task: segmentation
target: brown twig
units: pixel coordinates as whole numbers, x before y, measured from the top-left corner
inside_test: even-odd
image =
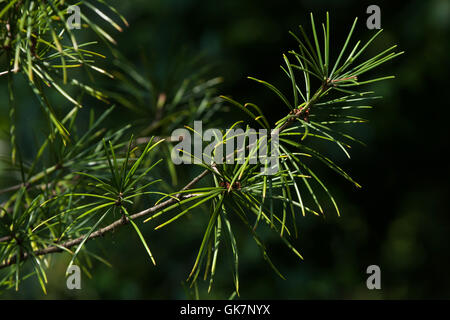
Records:
[[[11,240],[13,238],[10,236],[5,236],[0,238],[0,242],[7,242]]]

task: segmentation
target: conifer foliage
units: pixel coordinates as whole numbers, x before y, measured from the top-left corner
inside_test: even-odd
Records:
[[[108,263],[95,252],[89,250],[88,242],[124,225],[131,225],[152,264],[165,265],[152,252],[152,248],[161,244],[151,243],[151,234],[141,231],[144,222],[170,233],[172,223],[185,223],[184,216],[190,214],[194,219],[199,210],[206,208],[209,215],[187,281],[193,286],[203,277],[212,289],[216,267],[225,250],[229,250],[233,265],[232,280],[239,295],[239,259],[239,243],[234,231],[237,223],[244,226],[261,251],[262,257],[280,277],[284,277],[277,268],[259,234],[261,227],[272,230],[293,254],[303,259],[299,249],[291,244],[303,215],[325,215],[323,201],[329,201],[339,216],[339,207],[327,185],[315,172],[311,164],[320,163],[359,188],[358,183],[321,149],[316,148],[315,141],[322,141],[335,146],[350,159],[349,147],[353,143],[363,143],[349,133],[353,125],[367,121],[359,116],[378,96],[364,88],[366,84],[394,78],[390,75],[376,78],[370,76],[371,70],[400,55],[393,46],[372,57],[365,57],[366,48],[383,32],[375,30],[367,42],[354,41],[355,19],[343,44],[334,43],[330,35],[330,20],[327,12],[323,23],[317,25],[311,13],[310,24],[291,33],[298,46],[282,56],[281,72],[286,76],[286,87],[278,88],[266,80],[248,77],[279,98],[279,107],[285,109],[285,116],[275,122],[263,115],[271,106],[240,102],[226,96],[219,96],[216,89],[222,78],[208,78],[197,61],[183,60],[184,71],[174,75],[173,87],[163,91],[116,50],[115,32],[127,32],[128,21],[104,0],[80,1],[81,31],[69,28],[67,23],[69,3],[61,0],[34,1],[28,0],[0,1],[0,54],[2,58],[1,81],[8,85],[9,99],[9,117],[10,156],[3,160],[10,170],[0,172],[0,287],[20,289],[20,283],[32,275],[45,291],[53,253],[62,252],[71,256],[69,266],[76,264],[83,268],[91,258]],[[177,188],[179,167],[170,160],[176,142],[171,139],[172,130],[184,127],[192,131],[194,120],[202,121],[204,125],[221,127],[223,145],[229,140],[228,131],[215,115],[226,107],[231,108],[236,121],[230,128],[267,129],[279,136],[279,170],[271,175],[261,173],[261,164],[255,164],[250,160],[263,144],[259,137],[253,150],[245,153],[243,161],[194,161],[181,167],[200,166],[203,171],[182,188]],[[16,87],[19,79],[27,84],[46,121],[45,138],[37,142],[33,157],[22,156],[16,121],[17,110],[30,107],[17,102]],[[108,121],[120,107],[127,109],[133,116],[110,125]],[[88,110],[90,115],[87,127],[78,123],[81,112]],[[55,93],[64,99],[64,105],[54,103]],[[91,106],[96,103],[105,107],[100,114]],[[112,85],[96,86],[98,77]],[[238,160],[239,151],[230,155]],[[184,154],[192,160],[196,155]],[[102,65],[114,66],[112,71]]]

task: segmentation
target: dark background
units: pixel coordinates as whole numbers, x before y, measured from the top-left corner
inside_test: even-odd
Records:
[[[332,210],[322,218],[310,216],[298,219],[300,236],[294,243],[305,258],[302,263],[273,237],[267,236],[272,259],[287,278],[286,282],[277,277],[266,264],[253,240],[244,232],[238,232],[240,259],[241,297],[249,299],[413,299],[450,298],[450,224],[448,200],[449,167],[448,162],[449,133],[448,74],[448,50],[449,2],[444,0],[399,2],[320,1],[248,0],[205,1],[197,0],[137,0],[112,2],[131,24],[118,38],[118,49],[138,66],[142,54],[154,57],[156,71],[162,74],[184,48],[193,53],[202,53],[214,67],[210,74],[225,77],[219,91],[240,101],[251,101],[263,105],[268,118],[277,119],[285,114],[276,98],[264,88],[245,78],[249,75],[277,84],[287,92],[290,88],[279,66],[282,62],[281,54],[297,46],[288,31],[296,31],[299,24],[309,26],[309,12],[315,13],[316,23],[324,20],[326,11],[330,11],[332,50],[336,53],[342,45],[355,16],[360,17],[354,39],[368,39],[375,31],[366,29],[366,7],[371,4],[380,5],[383,34],[366,53],[367,58],[396,43],[405,54],[383,66],[373,74],[394,75],[398,78],[369,87],[383,96],[366,115],[370,122],[350,129],[356,136],[367,143],[367,147],[353,146],[351,160],[337,159],[364,188],[357,190],[346,181],[325,169],[319,172],[340,204],[342,216],[338,218]],[[149,242],[158,261],[157,268],[152,266],[134,233],[128,227],[90,245],[100,248],[113,267],[95,263],[91,270],[92,278],[83,275],[81,291],[72,292],[66,289],[64,274],[67,257],[60,255],[49,272],[48,295],[44,297],[36,280],[26,280],[19,292],[7,291],[1,298],[110,298],[143,299],[188,298],[181,284],[188,274],[205,225],[192,218],[174,225],[167,230],[151,234]],[[205,298],[227,298],[233,291],[230,266],[226,261],[219,266],[216,286],[208,296],[204,287],[200,286],[200,297]],[[382,290],[366,289],[366,267],[373,264],[381,267]],[[7,87],[1,85],[1,129],[7,129]],[[221,116],[231,121],[238,120],[241,115],[224,111]]]

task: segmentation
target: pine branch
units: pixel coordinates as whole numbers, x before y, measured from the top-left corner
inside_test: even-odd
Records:
[[[87,239],[90,240],[97,238],[121,226],[128,224],[130,219],[134,220],[150,214],[155,213],[166,207],[175,203],[178,201],[190,198],[195,196],[195,194],[179,194],[173,198],[154,206],[132,215],[129,217],[122,217],[109,225],[98,230],[92,233]],[[83,235],[75,239],[69,240],[57,246],[52,246],[34,251],[32,255],[40,256],[64,251],[63,247],[67,249],[79,244],[84,240],[85,236]],[[185,191],[191,188],[211,171],[205,170],[179,191]],[[14,256],[7,261],[2,262],[0,265],[0,269],[2,269],[17,263],[17,258]],[[5,242],[13,239],[9,235],[4,237],[0,238],[0,242]],[[26,260],[30,255],[24,252],[20,258],[20,262]]]
[[[358,187],[361,187],[329,157],[307,143],[310,137],[334,143],[350,158],[345,140],[359,141],[348,134],[332,129],[329,124],[364,122],[362,118],[339,112],[351,108],[360,108],[352,102],[373,99],[357,88],[363,84],[394,78],[390,76],[372,79],[361,75],[403,53],[392,52],[394,46],[356,65],[355,60],[382,31],[378,31],[358,52],[359,40],[344,61],[346,49],[356,23],[356,19],[334,65],[330,62],[329,17],[327,12],[322,49],[318,39],[314,20],[311,13],[311,25],[314,37],[312,42],[300,26],[302,40],[294,35],[299,44],[298,53],[290,50],[289,57],[282,55],[286,65],[280,67],[290,80],[292,97],[286,96],[282,90],[265,81],[248,77],[270,89],[288,109],[288,113],[272,126],[258,106],[252,103],[242,104],[226,97],[220,97],[238,107],[264,128],[272,131],[267,141],[259,138],[254,149],[245,156],[244,162],[226,161],[211,163],[203,159],[199,166],[205,169],[180,190],[167,194],[159,189],[148,190],[149,185],[162,180],[149,175],[150,170],[164,159],[153,162],[153,156],[162,154],[169,160],[171,147],[162,143],[181,141],[170,137],[173,130],[198,119],[208,122],[220,104],[209,97],[216,94],[210,89],[217,83],[217,79],[197,82],[180,76],[181,82],[166,94],[124,64],[120,73],[121,85],[110,91],[102,92],[73,80],[74,84],[104,103],[107,98],[137,113],[135,130],[151,119],[150,125],[139,131],[138,138],[125,142],[123,134],[134,125],[130,123],[119,130],[108,131],[98,126],[115,108],[110,108],[94,123],[94,112],[88,130],[79,137],[75,121],[82,99],[76,100],[62,89],[67,80],[67,69],[84,64],[86,50],[76,43],[69,30],[72,46],[61,47],[63,32],[58,36],[52,30],[57,26],[65,30],[62,7],[53,0],[36,7],[29,1],[8,12],[8,20],[27,27],[26,35],[20,28],[14,37],[14,60],[8,48],[8,70],[14,63],[14,72],[20,71],[26,76],[48,119],[50,132],[32,164],[25,167],[20,159],[22,183],[0,190],[0,195],[15,191],[1,209],[2,218],[0,244],[3,248],[0,269],[12,266],[16,274],[15,284],[17,289],[20,281],[19,270],[23,261],[34,257],[38,262],[35,271],[45,293],[45,274],[36,257],[66,251],[72,254],[71,266],[86,243],[128,223],[133,226],[151,259],[155,263],[146,241],[134,220],[147,216],[146,222],[171,210],[178,210],[182,204],[190,202],[188,207],[155,228],[164,227],[208,201],[211,205],[211,213],[195,263],[188,279],[192,284],[196,283],[201,267],[205,265],[205,279],[210,271],[210,288],[212,282],[222,226],[227,233],[233,253],[234,279],[237,295],[239,290],[238,271],[238,252],[229,217],[231,213],[241,220],[261,250],[264,257],[277,274],[283,277],[270,260],[266,247],[256,232],[259,221],[265,222],[296,255],[303,259],[301,255],[288,241],[290,236],[297,233],[294,206],[301,209],[301,213],[325,214],[315,188],[323,189],[340,215],[336,202],[325,185],[301,157],[310,157],[322,163]],[[277,157],[282,168],[273,175],[258,173],[262,165],[250,162],[255,153],[261,151],[260,141],[269,142],[277,134],[281,152]],[[53,87],[75,106],[60,122],[43,89],[43,84]],[[146,193],[164,195],[155,205],[131,215],[125,206]],[[118,209],[121,217],[105,227],[100,227],[104,217]],[[53,41],[39,40],[41,51],[34,47],[40,31],[51,32]],[[8,72],[12,119],[15,112],[12,72]],[[213,183],[203,188],[193,188],[201,179],[212,172]],[[11,129],[12,162],[15,167],[15,135],[13,122]],[[245,145],[221,159],[226,160],[251,148]],[[168,165],[172,181],[176,181],[176,169],[170,160]],[[51,165],[45,162],[42,157],[45,148],[51,153]],[[107,76],[110,74],[90,62],[85,65]],[[44,58],[61,60],[62,67],[40,60]],[[164,147],[144,160],[153,148],[160,143]],[[41,11],[45,19],[35,20],[31,13]],[[100,29],[83,16],[84,21],[97,33]],[[288,209],[292,214],[292,222],[295,233],[290,232]],[[110,35],[101,31],[101,38],[114,43]],[[304,199],[306,195],[317,208],[311,209]],[[60,17],[60,22],[55,22],[49,17],[52,12]],[[99,211],[103,214],[93,225],[90,219],[95,217]],[[52,235],[42,236],[34,230],[50,231]],[[141,154],[135,151],[140,144],[147,144]],[[223,146],[230,138],[226,133],[219,145]],[[153,101],[146,114],[148,98]],[[75,61],[77,65],[66,65],[66,61]],[[273,201],[281,202],[279,208],[275,208]],[[19,20],[14,19],[19,12],[22,16]],[[34,173],[42,167],[48,169]],[[311,76],[315,86],[313,92]],[[49,243],[48,238],[57,239]],[[242,122],[238,120],[232,127]]]

